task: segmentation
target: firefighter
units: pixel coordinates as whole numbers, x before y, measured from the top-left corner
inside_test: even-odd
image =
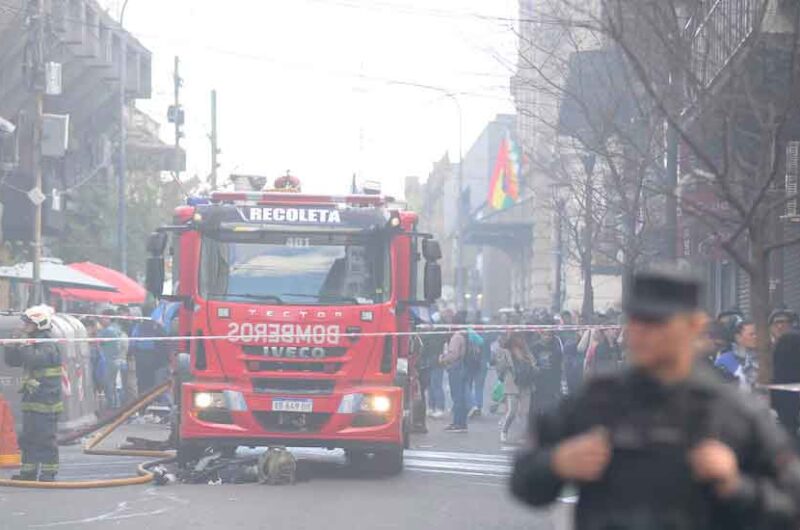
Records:
[[[21,391],[23,420],[22,433],[19,439],[19,443],[22,455],[22,464],[20,473],[11,478],[18,480],[53,482],[58,470],[58,449],[56,437],[58,417],[64,408],[61,398],[61,380],[62,366],[59,351],[54,343],[33,343],[9,351],[6,358],[7,364],[25,369]],[[27,337],[33,339],[42,339],[51,338],[53,309],[47,306],[41,305],[30,308],[23,313],[24,332]]]

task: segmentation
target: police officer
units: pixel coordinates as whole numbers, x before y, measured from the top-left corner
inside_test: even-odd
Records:
[[[25,368],[21,392],[22,396],[23,428],[19,441],[22,455],[21,472],[12,479],[50,482],[54,481],[58,470],[57,421],[63,407],[61,396],[61,373],[62,367],[59,351],[54,343],[33,343],[9,351],[6,356],[6,364]],[[28,309],[22,315],[25,335],[32,339],[42,339],[51,338],[53,310],[47,306],[36,306]]]
[[[633,278],[625,305],[628,321],[626,335],[631,367],[628,371],[597,377],[557,410],[534,418],[533,446],[517,459],[512,480],[513,495],[535,507],[555,502],[564,484],[574,484],[580,493],[575,514],[576,530],[671,530],[763,528],[797,528],[800,514],[800,464],[788,440],[767,411],[708,371],[697,359],[696,344],[706,325],[706,317],[699,310],[700,283],[675,271],[640,273]]]

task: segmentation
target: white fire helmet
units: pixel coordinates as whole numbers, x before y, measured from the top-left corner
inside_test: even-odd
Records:
[[[31,307],[24,311],[22,318],[23,322],[34,324],[38,330],[47,330],[51,328],[52,324],[52,318],[55,312],[54,309],[46,305],[39,305]]]

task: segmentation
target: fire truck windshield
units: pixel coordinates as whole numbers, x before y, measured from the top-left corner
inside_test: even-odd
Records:
[[[249,233],[223,233],[203,236],[201,254],[200,295],[208,299],[251,302],[257,300],[269,304],[330,305],[381,303],[389,299],[391,291],[391,273],[388,242],[382,237],[371,235],[358,236],[338,234],[292,235],[265,232]]]

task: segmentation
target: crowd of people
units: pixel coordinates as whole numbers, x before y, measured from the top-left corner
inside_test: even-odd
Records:
[[[109,340],[91,343],[92,376],[96,397],[104,409],[118,409],[169,378],[169,350],[174,343],[168,342],[143,340],[129,341],[129,337],[159,337],[169,335],[176,320],[177,307],[173,304],[161,303],[153,310],[149,318],[132,318],[130,307],[106,308],[99,318],[88,317],[82,320],[89,336]]]
[[[467,313],[445,310],[434,313],[436,322],[431,331],[421,335],[421,354],[417,363],[423,406],[428,418],[443,419],[448,415],[447,402],[451,403],[451,421],[444,429],[448,432],[467,433],[469,420],[489,414],[499,415],[501,444],[513,444],[512,426],[524,427],[532,411],[537,415],[556,406],[564,396],[577,393],[586,380],[595,376],[615,372],[625,365],[625,339],[618,314],[596,315],[591,328],[581,329],[579,318],[567,311],[553,316],[542,311],[529,314],[519,311],[502,314],[486,325],[477,318],[467,319]],[[737,309],[723,312],[710,321],[702,348],[702,356],[715,373],[744,392],[766,396],[759,386],[758,338],[755,323]],[[800,325],[797,313],[780,308],[769,316],[769,342],[772,350],[774,383],[800,383],[800,333],[793,333]],[[800,393],[773,390],[769,397],[776,415],[791,434],[800,430]],[[417,425],[417,430],[427,430],[426,426]],[[487,377],[492,369],[497,377]],[[449,388],[449,401],[444,393]]]
[[[770,404],[780,422],[790,434],[796,437],[800,428],[800,393],[780,390],[766,391],[759,383],[759,340],[755,323],[744,316],[741,311],[734,309],[720,313],[709,325],[702,352],[705,360],[719,376],[744,392],[755,396]],[[771,313],[768,319],[768,344],[770,357],[772,361],[772,383],[779,384],[800,383],[800,335],[798,331],[800,320],[794,310],[778,309]]]
[[[571,327],[580,322],[568,311],[553,316],[543,311],[527,314],[520,310],[498,316],[487,326],[482,324],[479,317],[468,319],[467,313],[444,310],[433,314],[438,325],[421,335],[422,347],[417,366],[423,403],[429,418],[440,419],[446,417],[445,381],[449,389],[452,421],[444,430],[456,433],[468,432],[468,420],[488,414],[503,414],[500,424],[500,443],[511,443],[510,434],[512,426],[526,421],[530,409],[542,411],[557,405],[565,393],[575,393],[586,378],[596,374],[616,370],[622,362],[620,337],[616,327],[617,314],[599,315],[596,321],[610,325],[606,328],[595,328],[581,332]],[[486,404],[488,373],[493,368],[496,374],[491,391],[491,403]],[[417,430],[427,429],[418,425]]]

